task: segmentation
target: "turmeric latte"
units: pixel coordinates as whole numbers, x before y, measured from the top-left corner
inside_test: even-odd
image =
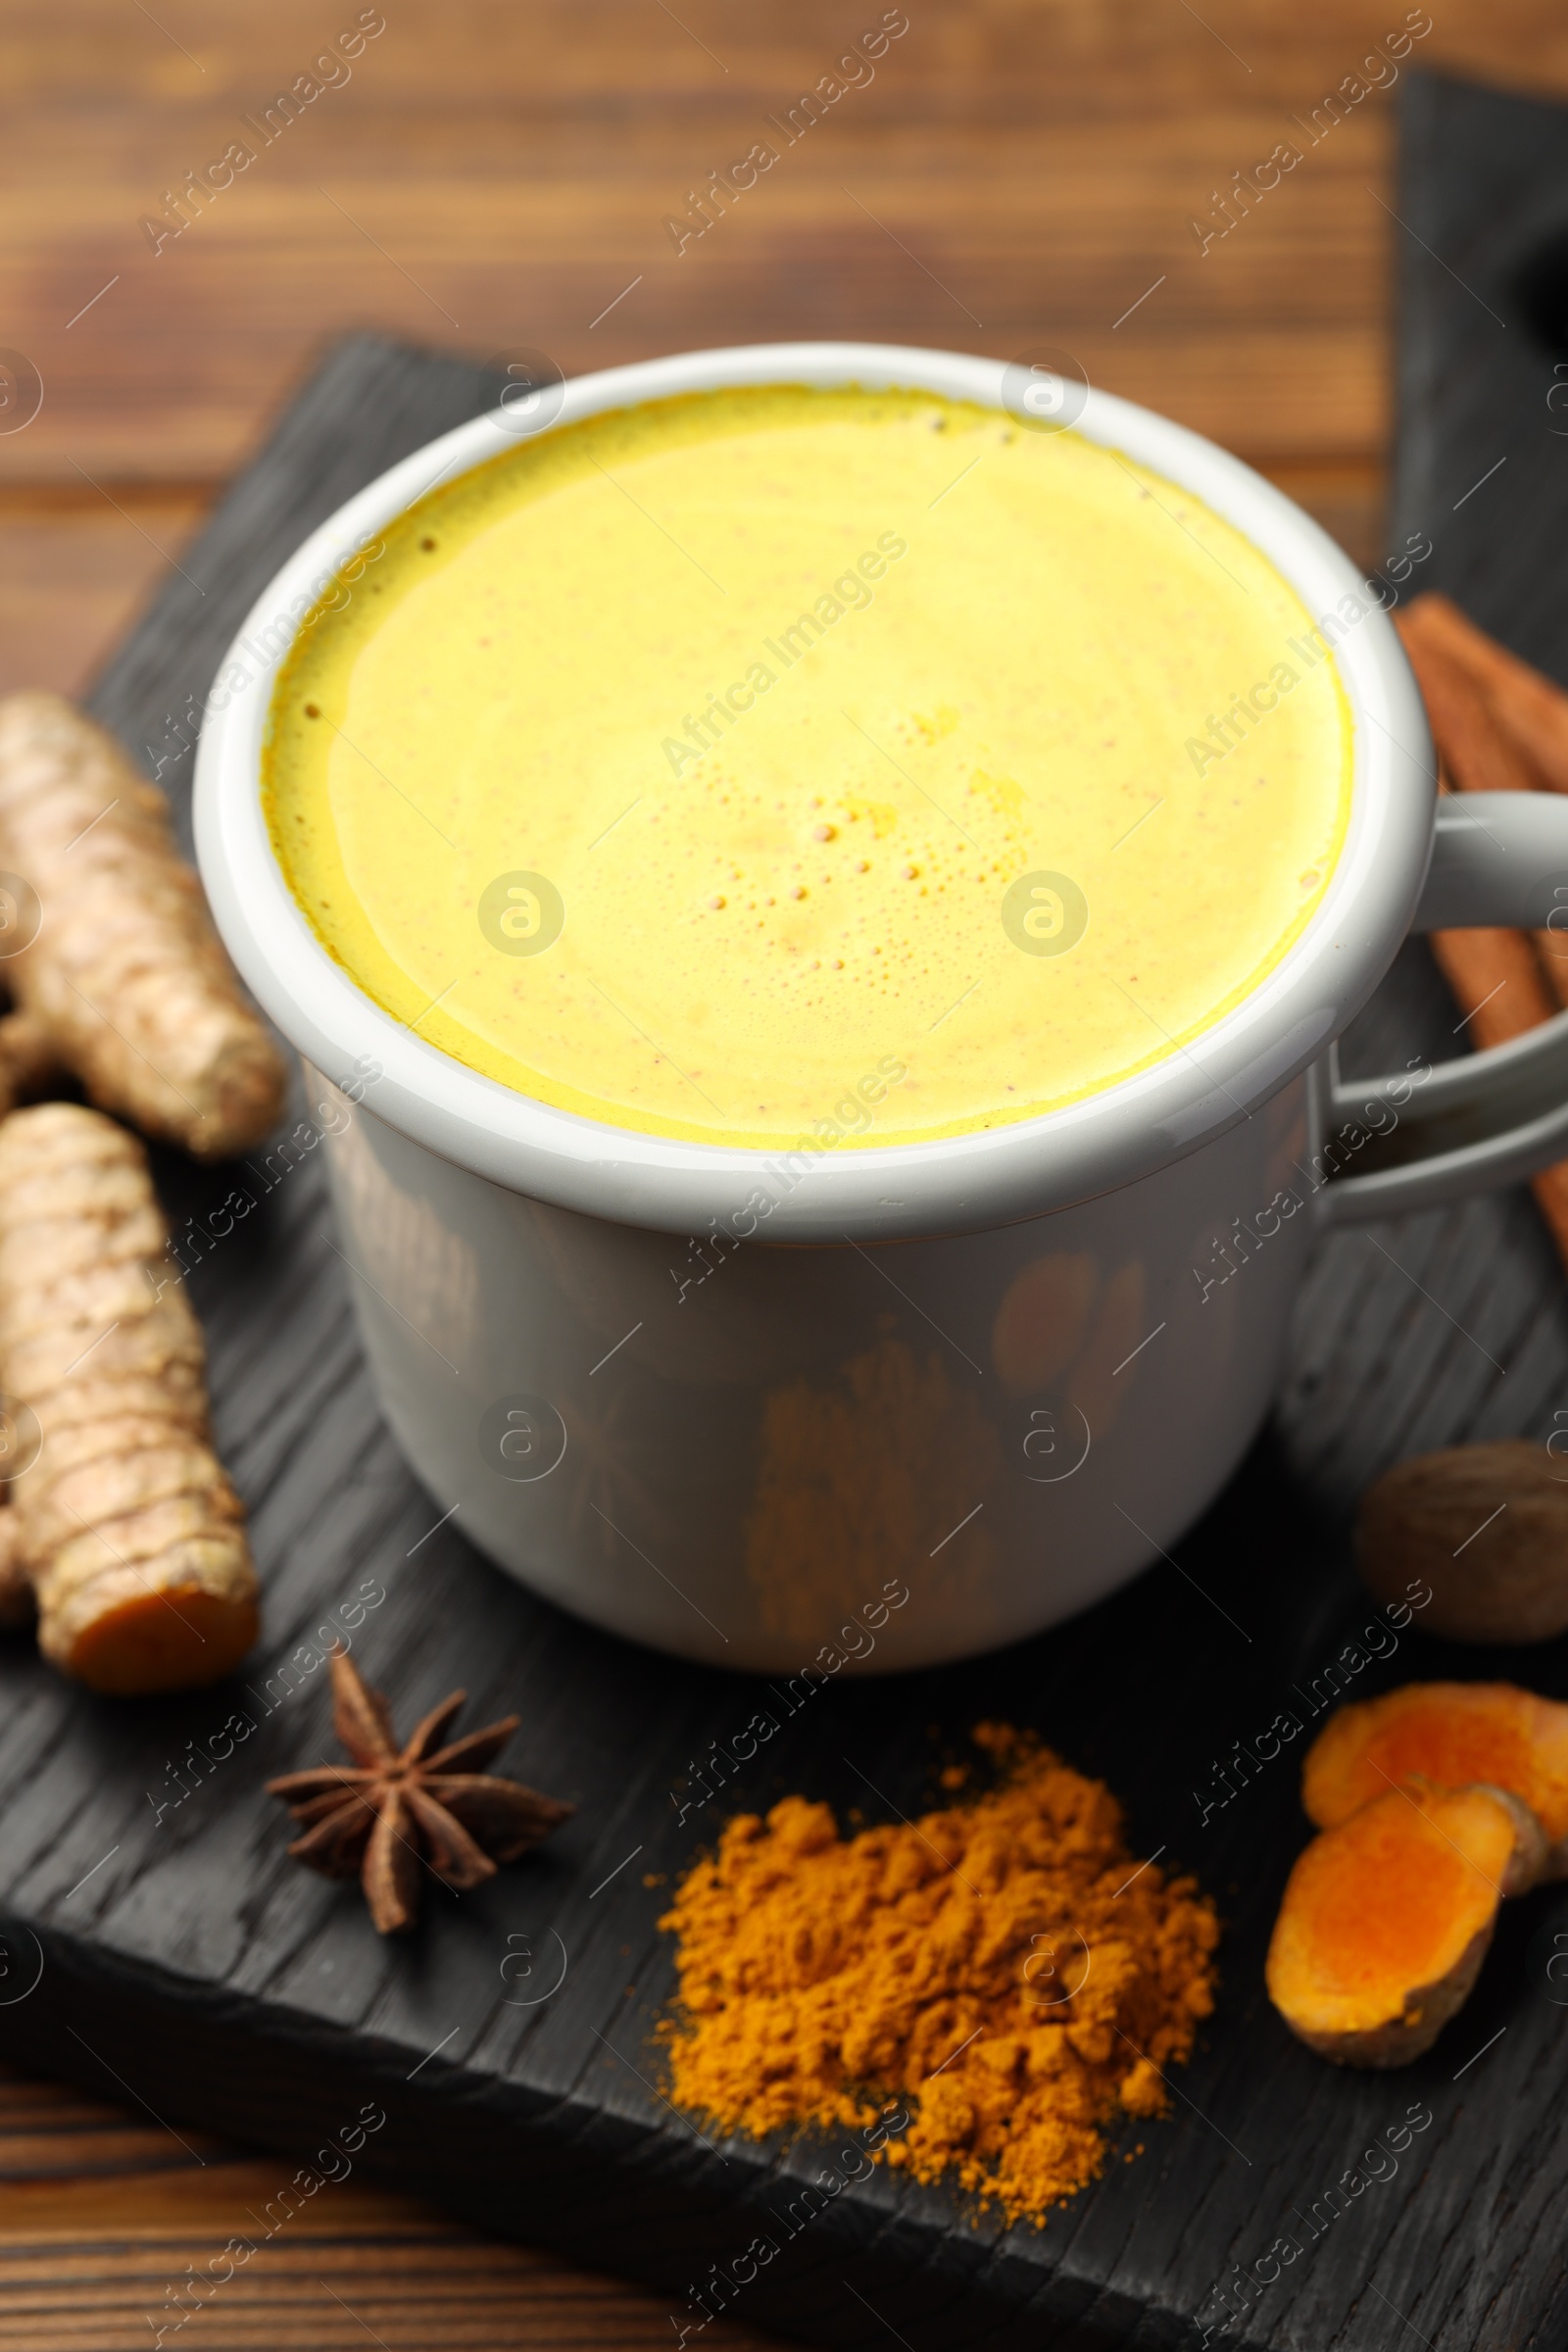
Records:
[[[686,396],[556,428],[433,492],[386,531],[377,561],[332,590],[304,628],[276,686],[267,756],[268,817],[282,867],[307,917],[361,989],[432,1045],[523,1095],[622,1128],[728,1145],[904,1143],[996,1126],[1075,1102],[1178,1052],[1255,987],[1286,952],[1325,891],[1348,820],[1349,714],[1323,633],[1264,556],[1192,495],[1110,449],[933,395],[783,387]]]

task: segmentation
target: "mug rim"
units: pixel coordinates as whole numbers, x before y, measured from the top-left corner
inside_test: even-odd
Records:
[[[1370,995],[1407,931],[1430,858],[1437,786],[1430,735],[1411,670],[1386,610],[1375,602],[1332,649],[1352,719],[1352,799],[1345,841],[1323,898],[1297,939],[1252,991],[1190,1045],[1081,1101],[990,1129],[924,1141],[818,1152],[805,1168],[780,1168],[803,1154],[785,1142],[769,1151],[642,1134],[537,1102],[430,1046],[363,992],[312,929],[277,861],[261,804],[261,760],[276,674],[331,573],[419,498],[519,444],[517,426],[499,408],[453,430],[389,468],[309,534],[253,606],[216,676],[200,737],[193,802],[198,863],[220,933],[246,984],[291,1044],[331,1081],[377,1064],[373,1112],[409,1138],[511,1191],[616,1222],[699,1235],[761,1199],[751,1232],[773,1242],[867,1241],[987,1229],[1066,1206],[1149,1176],[1235,1126],[1323,1054]],[[568,379],[549,432],[602,412],[691,392],[774,383],[924,390],[1004,411],[1007,362],[919,347],[837,341],[748,345],[644,361]],[[1348,594],[1365,605],[1366,576],[1287,495],[1204,437],[1117,396],[1092,389],[1071,428],[1175,481],[1243,532],[1321,620]],[[246,683],[216,701],[236,664]]]

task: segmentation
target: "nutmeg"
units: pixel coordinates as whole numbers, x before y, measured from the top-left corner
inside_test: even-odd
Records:
[[[1420,1615],[1423,1628],[1449,1640],[1488,1643],[1543,1642],[1568,1630],[1568,1460],[1559,1460],[1539,1444],[1510,1440],[1445,1449],[1399,1462],[1368,1489],[1359,1505],[1354,1536],[1357,1564],[1366,1587],[1382,1602],[1405,1598],[1412,1579],[1424,1579],[1433,1596]]]

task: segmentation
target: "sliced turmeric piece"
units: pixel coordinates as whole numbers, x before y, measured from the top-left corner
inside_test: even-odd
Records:
[[[1478,1782],[1508,1790],[1524,1801],[1540,1822],[1551,1852],[1545,1875],[1562,1875],[1561,1853],[1568,1838],[1568,1707],[1506,1683],[1469,1684],[1435,1682],[1406,1685],[1377,1698],[1347,1705],[1328,1721],[1303,1762],[1302,1802],[1309,1818],[1319,1829],[1333,1829],[1394,1787],[1458,1788]]]
[[[210,920],[196,875],[177,851],[165,796],[134,769],[112,738],[58,695],[24,691],[0,700],[0,865],[25,884],[38,903],[35,934],[13,947],[3,976],[59,1062],[76,1073],[93,1102],[206,1160],[240,1153],[262,1139],[282,1113],[285,1072],[270,1035],[243,993]]]
[[[1501,1899],[1534,1884],[1545,1843],[1539,1826],[1520,1800],[1501,1790],[1478,1787],[1452,1790],[1389,1790],[1314,1839],[1298,1858],[1288,1883],[1268,1953],[1266,1980],[1270,1997],[1292,2031],[1316,2052],[1339,2064],[1380,2069],[1405,2065],[1428,2049],[1470,1993],[1489,1944]]]
[[[36,1593],[39,1646],[58,1665],[99,1690],[130,1694],[210,1683],[232,1671],[258,1632],[257,1581],[243,1528],[243,1509],[209,1443],[202,1333],[165,1256],[167,1231],[139,1142],[100,1112],[63,1102],[14,1112],[0,1127],[0,1385],[13,1405],[28,1408],[42,1435],[36,1458],[14,1479],[0,1542],[6,1610],[20,1614],[19,1571]]]

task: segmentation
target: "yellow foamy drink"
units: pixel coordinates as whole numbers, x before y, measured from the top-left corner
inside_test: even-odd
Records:
[[[1347,826],[1351,767],[1348,710],[1325,635],[1264,555],[1191,494],[1108,447],[925,394],[774,387],[691,396],[558,426],[432,493],[392,526],[306,621],[275,687],[266,754],[266,802],[275,851],[305,915],[361,990],[431,1045],[521,1095],[613,1126],[725,1146],[863,1148],[956,1135],[1022,1119],[1094,1094],[1191,1045],[1277,964],[1324,893]]]

